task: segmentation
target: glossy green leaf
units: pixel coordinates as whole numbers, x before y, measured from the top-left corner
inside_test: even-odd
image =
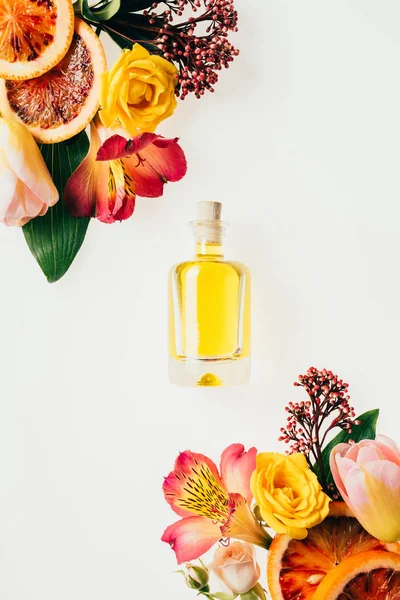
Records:
[[[102,21],[110,19],[117,14],[121,7],[121,0],[104,0],[104,1],[89,5],[88,0],[78,0],[74,6],[75,13],[81,16],[90,22],[96,24]]]
[[[322,453],[322,458],[327,481],[327,485],[334,484],[334,482],[329,463],[331,453],[334,447],[340,443],[347,443],[351,440],[358,442],[363,439],[375,439],[376,435],[376,427],[379,414],[379,409],[375,409],[362,414],[356,420],[360,421],[360,424],[352,426],[352,432],[342,431],[325,446]],[[316,463],[313,468],[319,478],[320,475],[320,471]]]
[[[92,8],[91,11],[99,21],[109,20],[119,11],[121,4],[121,0],[111,0],[102,7],[97,9]]]
[[[154,33],[141,26],[141,19],[135,27],[136,18],[140,18],[142,15],[132,15],[132,19],[128,22],[124,22],[119,19],[113,19],[110,21],[102,22],[101,26],[103,30],[107,32],[114,42],[118,44],[123,49],[128,48],[132,48],[133,44],[138,42],[152,53],[158,53],[159,49],[150,42],[154,39]]]
[[[90,218],[75,218],[70,215],[63,202],[63,196],[65,185],[69,177],[80,164],[87,154],[89,147],[89,142],[87,134],[83,132],[70,140],[56,144],[40,145],[40,149],[59,192],[60,198],[57,204],[49,209],[45,216],[33,219],[23,227],[26,242],[46,277],[50,283],[57,281],[67,272],[80,248],[84,240]]]
[[[79,0],[75,8],[75,13],[80,13],[82,17],[83,17],[90,22],[94,23],[98,23],[100,21],[99,20],[94,13],[90,7],[89,8],[88,0]]]

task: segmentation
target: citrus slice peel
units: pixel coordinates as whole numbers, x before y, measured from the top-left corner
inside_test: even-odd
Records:
[[[295,540],[286,535],[275,535],[269,550],[267,575],[269,588],[272,600],[314,600],[314,595],[318,587],[329,573],[337,569],[337,565],[354,555],[373,551],[390,552],[400,554],[400,544],[385,544],[374,538],[364,530],[343,502],[332,502],[330,506],[330,515],[324,522],[310,530],[307,538],[303,540]]]
[[[48,72],[36,78],[18,82],[11,80],[0,81],[0,110],[5,117],[17,119],[27,127],[39,143],[56,143],[70,138],[82,131],[93,118],[99,108],[100,76],[106,69],[106,60],[103,47],[98,37],[91,27],[76,17],[72,43],[65,57]]]
[[[0,77],[13,80],[23,80],[37,77],[48,71],[62,59],[67,52],[72,40],[74,29],[74,12],[71,0],[0,0]]]
[[[339,564],[336,568],[326,575],[318,587],[312,600],[346,600],[350,598],[354,600],[400,600],[400,556],[391,552],[381,551],[371,551],[352,556]]]

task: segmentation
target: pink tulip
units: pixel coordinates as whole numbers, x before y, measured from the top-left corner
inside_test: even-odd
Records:
[[[338,444],[331,453],[330,464],[335,483],[344,500],[361,524],[371,535],[384,542],[394,542],[400,540],[400,450],[390,438],[379,434],[375,440],[363,440],[356,444]]]

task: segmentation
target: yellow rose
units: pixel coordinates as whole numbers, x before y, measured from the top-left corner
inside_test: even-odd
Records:
[[[172,115],[176,107],[177,102],[175,92],[178,71],[174,65],[160,56],[152,55],[144,48],[136,43],[132,49],[123,51],[111,70],[103,74],[100,96],[101,109],[99,115],[104,126],[108,128],[122,127],[133,137],[142,132],[153,132],[161,121]]]
[[[304,539],[308,534],[308,529],[322,522],[328,516],[330,499],[323,491],[316,476],[310,469],[304,455],[299,453],[288,456],[277,453],[261,453],[256,456],[256,469],[253,473],[251,480],[251,490],[261,512],[262,517],[268,525],[277,533],[286,534],[295,539]]]

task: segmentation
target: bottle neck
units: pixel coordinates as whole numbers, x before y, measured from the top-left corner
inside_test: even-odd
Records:
[[[222,241],[227,224],[221,221],[214,221],[199,220],[191,223],[193,230],[195,241],[195,255],[199,258],[223,258],[223,246]]]
[[[203,257],[214,258],[223,258],[224,254],[223,253],[223,248],[222,243],[214,242],[204,239],[202,240],[196,240],[195,245],[195,255],[199,258]]]

